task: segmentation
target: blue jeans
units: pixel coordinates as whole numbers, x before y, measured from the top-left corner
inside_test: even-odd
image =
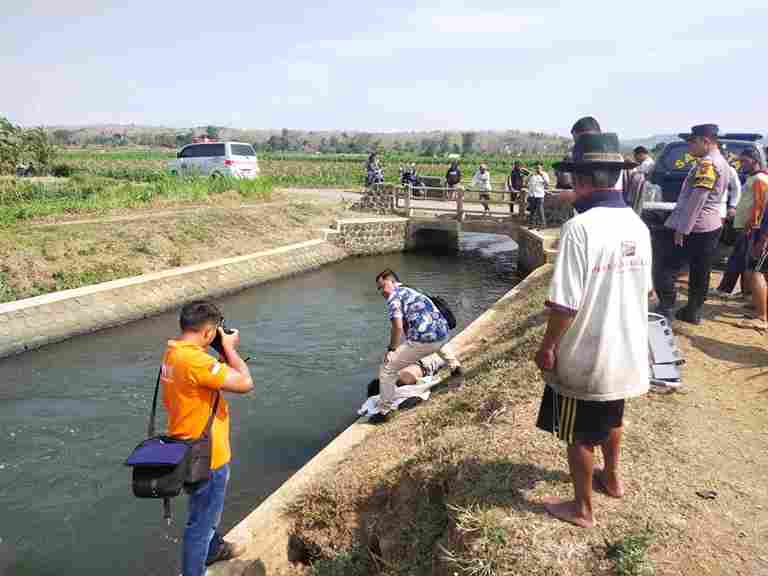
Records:
[[[187,524],[184,532],[183,543],[182,572],[183,576],[201,576],[206,572],[205,563],[207,558],[215,556],[221,543],[221,536],[215,531],[221,519],[226,491],[230,473],[230,467],[228,463],[211,471],[211,478],[197,487],[189,496],[189,507]]]

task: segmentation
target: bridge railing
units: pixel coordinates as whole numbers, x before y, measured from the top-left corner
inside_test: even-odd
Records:
[[[466,204],[485,204],[489,206],[504,206],[509,208],[509,216],[515,218],[524,213],[521,203],[526,193],[513,192],[502,190],[459,189],[455,188],[404,185],[395,188],[394,206],[395,210],[404,212],[406,216],[411,216],[416,209],[432,212],[455,213],[458,219],[464,219],[464,216],[472,214],[482,215],[487,212],[482,208],[467,207]],[[444,207],[432,205],[428,206],[416,206],[412,200],[426,200],[444,205]]]

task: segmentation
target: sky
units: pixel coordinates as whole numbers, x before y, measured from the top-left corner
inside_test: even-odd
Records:
[[[412,2],[282,1],[73,0],[6,2],[0,20],[0,115],[24,126],[127,124],[178,127],[214,125],[248,129],[354,130],[360,131],[520,129],[567,135],[573,122],[582,115],[596,115],[603,127],[626,139],[681,132],[694,124],[715,122],[725,131],[753,131],[768,127],[764,114],[768,100],[768,76],[765,61],[767,1],[645,0],[641,2],[525,0]]]

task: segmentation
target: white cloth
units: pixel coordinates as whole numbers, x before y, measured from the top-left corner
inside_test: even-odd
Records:
[[[536,198],[544,198],[546,190],[549,184],[549,176],[545,171],[540,174],[536,173],[531,174],[528,179],[528,186],[529,196]]]
[[[392,409],[397,409],[404,401],[410,398],[417,397],[425,401],[429,399],[432,387],[437,383],[437,378],[433,375],[420,378],[417,384],[397,387],[391,405]],[[380,403],[380,395],[375,395],[368,398],[362,405],[358,412],[359,416],[370,416],[381,412]]]
[[[378,404],[381,412],[386,414],[391,408],[391,401],[395,397],[397,388],[396,384],[400,370],[417,363],[419,361],[436,353],[445,360],[452,370],[461,365],[446,340],[435,342],[423,342],[405,341],[392,353],[389,362],[384,363],[380,366],[379,375],[381,396]]]
[[[733,166],[729,165],[730,170],[730,174],[727,189],[727,193],[721,197],[720,212],[721,218],[726,219],[728,207],[738,207],[741,197],[742,188],[738,173]]]
[[[584,400],[605,401],[627,398],[645,393],[649,387],[648,352],[648,295],[652,288],[651,270],[652,256],[649,229],[631,208],[594,207],[563,224],[560,246],[550,287],[547,307],[573,314],[573,322],[560,341],[556,356],[557,385],[552,386],[565,396]]]

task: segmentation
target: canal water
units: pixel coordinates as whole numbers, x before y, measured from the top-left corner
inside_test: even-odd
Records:
[[[168,575],[178,573],[180,541],[185,515],[185,497],[174,500],[174,523],[169,529],[162,520],[160,501],[136,500],[130,492],[129,471],[122,463],[136,444],[143,439],[159,362],[167,339],[177,334],[177,313],[169,313],[124,326],[92,334],[0,361],[0,574],[10,564],[9,574],[59,576],[63,574]],[[388,340],[388,324],[384,301],[375,288],[374,275],[386,267],[394,268],[408,284],[444,296],[454,309],[461,329],[517,283],[515,243],[505,237],[483,234],[465,234],[458,253],[438,255],[410,253],[346,260],[319,270],[249,289],[220,302],[229,325],[241,329],[241,352],[254,358],[250,364],[256,387],[251,395],[231,397],[233,462],[231,480],[222,526],[227,531],[356,418],[356,412],[365,398],[365,386],[374,375]]]

